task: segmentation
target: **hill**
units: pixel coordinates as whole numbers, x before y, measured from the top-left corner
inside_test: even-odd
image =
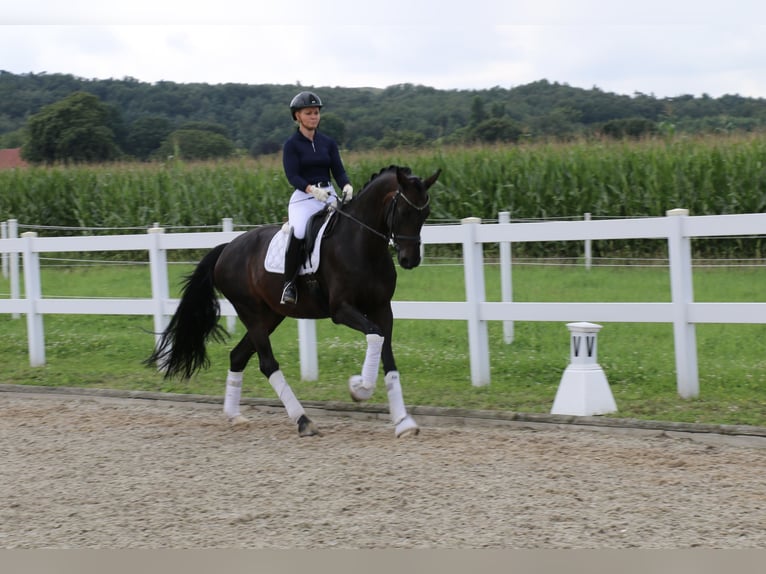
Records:
[[[0,70],[0,147],[17,147],[23,144],[23,128],[29,116],[79,90],[96,95],[114,110],[114,128],[118,142],[124,147],[139,127],[164,122],[169,129],[193,121],[222,126],[237,147],[257,156],[277,151],[292,129],[288,106],[293,95],[304,88],[316,91],[324,101],[323,129],[338,139],[345,149],[359,150],[405,146],[422,147],[434,142],[449,143],[508,141],[527,139],[569,139],[594,136],[637,137],[664,131],[697,133],[719,131],[760,131],[766,127],[766,99],[745,98],[737,95],[661,98],[639,92],[629,96],[605,92],[595,87],[588,90],[545,80],[510,88],[497,87],[486,90],[443,90],[405,83],[383,89],[282,85],[144,83],[132,78],[116,79],[86,79],[64,74],[15,74]]]

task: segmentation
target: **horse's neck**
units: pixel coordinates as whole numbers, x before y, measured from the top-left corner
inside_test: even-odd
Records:
[[[349,214],[365,225],[374,229],[378,232],[384,234],[388,232],[386,225],[387,210],[386,193],[384,189],[367,189],[364,193],[357,196],[356,200],[349,205]]]

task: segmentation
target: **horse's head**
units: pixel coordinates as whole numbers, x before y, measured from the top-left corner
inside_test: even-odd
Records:
[[[386,225],[396,251],[399,264],[406,269],[417,267],[421,261],[420,246],[421,242],[420,235],[422,227],[430,212],[430,196],[427,191],[437,180],[442,170],[438,170],[428,178],[424,180],[411,174],[410,168],[396,167],[395,170],[398,187],[391,195],[386,212]]]
[[[441,169],[425,180],[412,175],[410,168],[391,165],[372,175],[370,180],[347,207],[342,208],[339,212],[369,232],[386,242],[392,242],[396,250],[399,264],[407,270],[420,265],[420,233],[423,225],[430,212],[430,198],[428,191],[439,177]]]

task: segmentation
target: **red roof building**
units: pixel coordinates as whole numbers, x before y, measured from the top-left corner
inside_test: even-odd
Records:
[[[28,164],[21,157],[21,148],[14,148],[12,149],[0,149],[0,169],[14,168],[19,167],[26,167]]]

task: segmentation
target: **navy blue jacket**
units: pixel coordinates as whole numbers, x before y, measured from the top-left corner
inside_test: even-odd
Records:
[[[331,174],[341,189],[350,182],[341,159],[337,144],[332,138],[317,131],[314,134],[313,142],[304,136],[301,131],[297,130],[283,145],[283,164],[285,173],[290,184],[295,188],[304,191],[309,184],[331,181]]]

